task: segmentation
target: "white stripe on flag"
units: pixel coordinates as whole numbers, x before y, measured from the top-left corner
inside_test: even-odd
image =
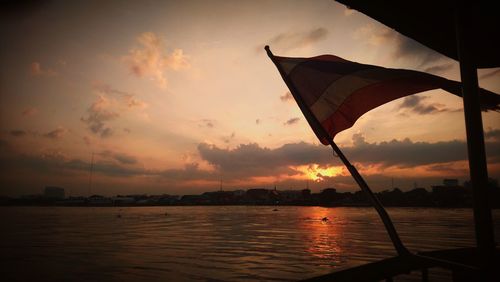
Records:
[[[341,78],[332,83],[319,98],[310,108],[313,113],[319,121],[323,121],[330,117],[342,104],[348,97],[358,90],[370,85],[383,81],[411,76],[414,72],[405,70],[398,70],[379,68],[372,68],[359,71]]]

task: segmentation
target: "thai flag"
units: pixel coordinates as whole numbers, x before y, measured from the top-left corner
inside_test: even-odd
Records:
[[[457,96],[461,96],[461,83],[419,71],[400,69],[392,69],[349,61],[333,55],[325,55],[309,58],[294,58],[274,56],[266,45],[266,51],[275,64],[313,130],[323,144],[329,145],[328,139],[333,140],[336,134],[353,126],[357,119],[370,110],[396,99],[420,92],[441,88]],[[500,96],[485,89],[479,89],[482,110],[500,110]]]

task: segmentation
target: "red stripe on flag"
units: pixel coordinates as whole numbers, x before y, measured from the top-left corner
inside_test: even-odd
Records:
[[[440,88],[439,81],[433,77],[423,76],[415,76],[413,77],[406,77],[384,81],[367,86],[352,93],[337,110],[334,114],[324,121],[320,121],[332,138],[338,133],[353,126],[357,119],[370,110],[393,100],[416,93],[430,90]],[[327,145],[329,142],[321,142]]]

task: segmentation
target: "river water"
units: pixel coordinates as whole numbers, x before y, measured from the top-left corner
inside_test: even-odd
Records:
[[[292,281],[328,273],[340,269],[394,256],[395,252],[381,222],[372,208],[349,208],[246,206],[171,206],[161,207],[0,207],[0,223],[2,227],[0,238],[0,272],[5,281],[152,281]],[[389,208],[389,212],[403,241],[411,251],[424,251],[442,248],[468,247],[474,245],[474,235],[472,213],[471,209]],[[439,281],[446,280],[446,275],[439,271],[433,274]],[[496,238],[499,242],[500,223],[495,219]],[[500,218],[500,210],[494,210],[494,219]],[[414,279],[419,276],[410,276],[403,279]]]

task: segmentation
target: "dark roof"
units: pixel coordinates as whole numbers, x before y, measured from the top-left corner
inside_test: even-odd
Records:
[[[352,9],[357,10],[394,29],[400,33],[417,41],[451,58],[458,60],[455,21],[455,1],[451,0],[428,1],[424,0],[418,1],[350,0],[336,0]],[[466,10],[467,21],[463,28],[471,29],[473,38],[471,45],[474,55],[477,68],[487,68],[500,67],[500,15],[498,11],[496,1],[465,1],[470,3]]]

